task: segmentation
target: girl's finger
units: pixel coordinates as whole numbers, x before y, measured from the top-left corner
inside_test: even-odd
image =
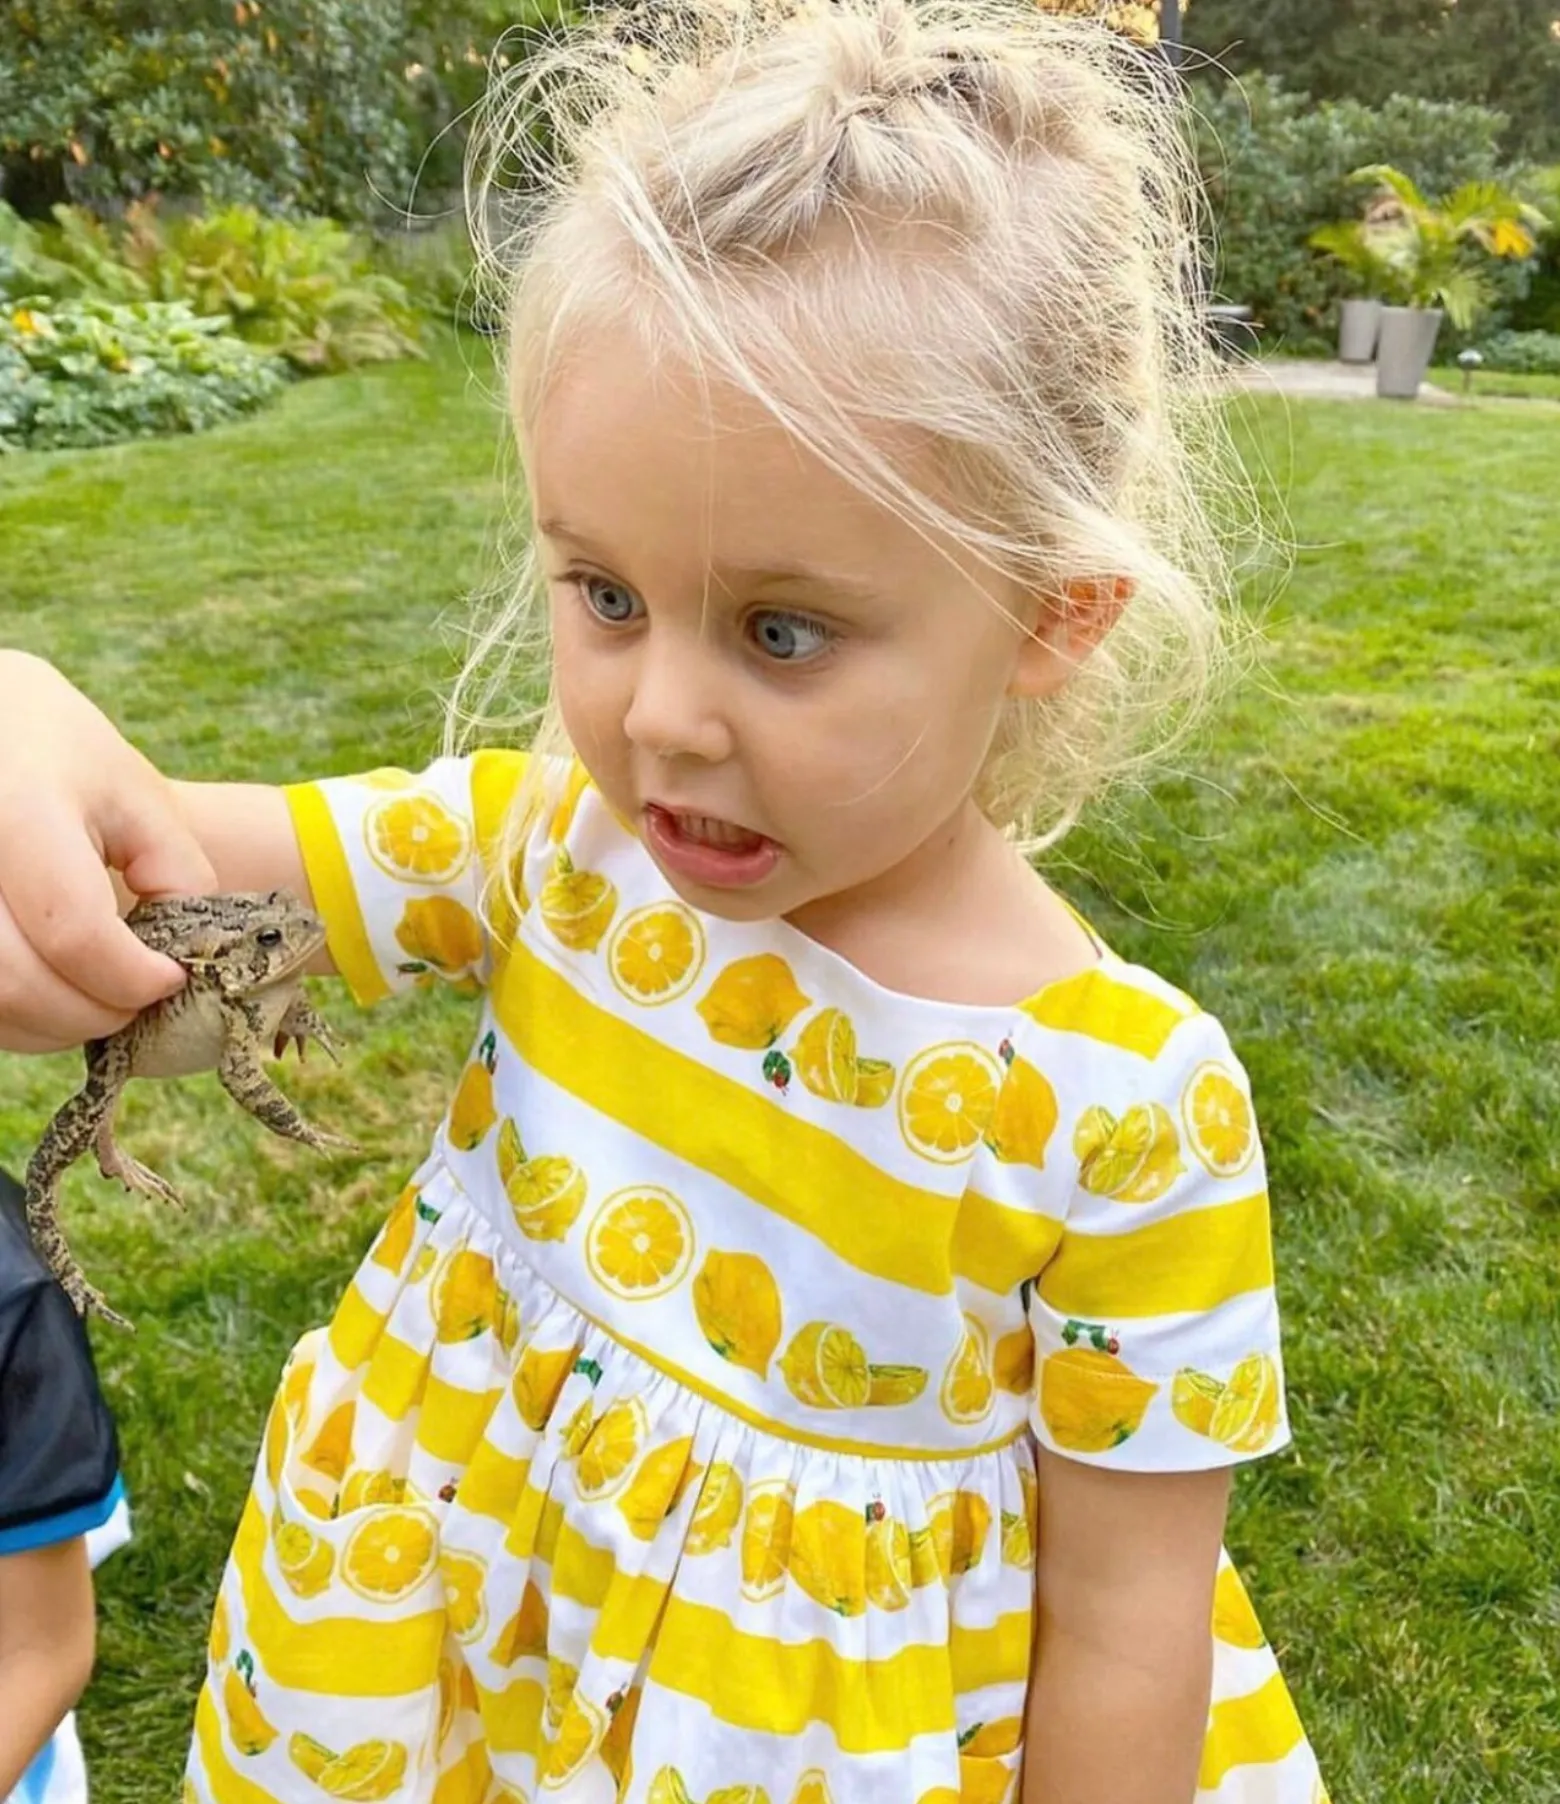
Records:
[[[184,975],[179,965],[146,947],[121,921],[111,880],[100,854],[80,825],[64,824],[44,811],[24,811],[22,819],[9,818],[0,824],[0,842],[27,847],[25,856],[8,860],[0,877],[0,895],[20,942],[55,974],[56,986],[46,990],[50,1006],[71,995],[98,1005],[98,1019],[122,1019],[181,987]],[[46,994],[35,971],[26,977],[0,975],[14,997],[24,989],[30,999]],[[37,1001],[29,1001],[29,1018],[20,1022],[28,1031],[61,1034],[67,1026],[36,1015]],[[72,1013],[71,1030],[83,1016],[80,1001]],[[14,948],[5,947],[0,956],[8,960]]]

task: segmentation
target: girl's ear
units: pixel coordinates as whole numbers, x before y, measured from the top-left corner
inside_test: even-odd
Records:
[[[1106,577],[1081,577],[1065,581],[1056,592],[1039,597],[1036,620],[1021,642],[1008,692],[1015,698],[1040,699],[1058,692],[1117,622],[1136,589],[1132,578],[1120,574]]]

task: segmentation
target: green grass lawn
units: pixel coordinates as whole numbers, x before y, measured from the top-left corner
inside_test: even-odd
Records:
[[[1552,599],[1560,580],[1560,414],[1545,409],[1398,409],[1261,400],[1242,410],[1289,502],[1298,552],[1292,581],[1266,604],[1272,657],[1185,770],[1069,845],[1057,877],[1123,952],[1154,964],[1224,1016],[1252,1073],[1269,1143],[1297,1444],[1242,1476],[1230,1535],[1341,1804],[1546,1804],[1560,1794],[1560,1146],[1560,619]],[[496,410],[451,352],[432,363],[300,386],[264,418],[201,439],[0,463],[0,581],[7,641],[51,655],[171,772],[275,779],[431,754],[465,589],[491,573],[499,455]],[[470,1030],[464,1005],[422,998],[362,1017],[334,993],[325,1004],[353,1041],[344,1072],[291,1069],[286,1083],[312,1117],[357,1131],[369,1154],[331,1167],[260,1132],[205,1079],[133,1092],[123,1113],[126,1142],[192,1200],[184,1220],[119,1197],[81,1166],[66,1190],[80,1252],[141,1333],[97,1337],[138,1513],[138,1540],[103,1572],[101,1667],[82,1712],[101,1804],[172,1799],[201,1663],[206,1614],[278,1366],[295,1334],[325,1314],[432,1126]],[[74,1060],[0,1060],[0,1161],[14,1167],[77,1075]]]

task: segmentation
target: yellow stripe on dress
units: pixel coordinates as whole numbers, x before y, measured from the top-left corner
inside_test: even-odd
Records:
[[[195,1728],[206,1786],[216,1804],[276,1804],[275,1794],[251,1782],[231,1762],[223,1742],[222,1728],[210,1683],[202,1689],[197,1705]]]
[[[1065,1230],[1055,1255],[1040,1273],[1037,1289],[1042,1299],[1059,1314],[1087,1318],[1141,1318],[1208,1310],[1248,1292],[1270,1288],[1274,1278],[1266,1191],[1229,1203],[1188,1211],[1125,1233],[1092,1235]]]
[[[337,968],[360,1003],[382,1002],[391,991],[374,957],[347,857],[323,790],[315,783],[292,783],[283,788],[317,910],[325,924],[325,940]]]
[[[789,1644],[739,1630],[721,1610],[674,1596],[668,1601],[651,1655],[649,1682],[701,1701],[719,1720],[739,1729],[783,1735],[799,1735],[814,1721],[828,1724],[842,1752],[856,1754],[901,1751],[919,1735],[949,1732],[955,1725],[955,1673],[961,1689],[1024,1681],[1030,1659],[1032,1626],[1027,1610],[1006,1615],[988,1630],[951,1627],[950,1645],[914,1645],[877,1660],[854,1660],[842,1655],[825,1639]],[[629,1650],[600,1646],[598,1629],[591,1651],[631,1658]]]
[[[332,1616],[301,1623],[292,1616],[264,1575],[263,1558],[267,1537],[265,1518],[251,1495],[236,1535],[233,1558],[240,1574],[244,1604],[244,1636],[268,1678],[289,1688],[345,1697],[405,1696],[434,1682],[446,1626],[446,1611],[442,1606],[400,1618]]]
[[[1082,1035],[1152,1059],[1160,1054],[1174,1029],[1198,1009],[1184,996],[1175,1004],[1147,989],[1112,976],[1098,964],[1069,979],[1048,986],[1038,996],[1021,1005],[1023,1012],[1043,1027]]]
[[[517,941],[495,997],[496,1014],[511,1044],[542,1077],[673,1156],[739,1191],[760,1207],[802,1229],[859,1271],[930,1294],[945,1295],[953,1288],[947,1249],[955,1226],[957,1199],[896,1180],[823,1128],[785,1116],[769,1100],[597,1007]],[[763,1172],[784,1167],[785,1183],[766,1183]],[[769,1149],[784,1141],[783,1160]]]
[[[1283,1759],[1303,1738],[1303,1729],[1281,1674],[1276,1673],[1257,1691],[1214,1704],[1199,1771],[1198,1788],[1211,1791],[1236,1767],[1272,1763]]]
[[[951,1264],[955,1276],[978,1285],[998,1296],[1010,1296],[1025,1280],[1033,1277],[1051,1258],[1064,1228],[1062,1222],[1052,1217],[1008,1207],[971,1190],[961,1201],[952,1241]]]

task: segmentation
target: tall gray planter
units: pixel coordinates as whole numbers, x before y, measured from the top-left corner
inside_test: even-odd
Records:
[[[1341,361],[1353,364],[1369,364],[1375,356],[1382,305],[1378,300],[1356,298],[1342,301],[1340,309],[1338,354]]]
[[[1442,318],[1441,309],[1386,306],[1382,308],[1377,348],[1377,393],[1380,397],[1414,399],[1430,363]]]

